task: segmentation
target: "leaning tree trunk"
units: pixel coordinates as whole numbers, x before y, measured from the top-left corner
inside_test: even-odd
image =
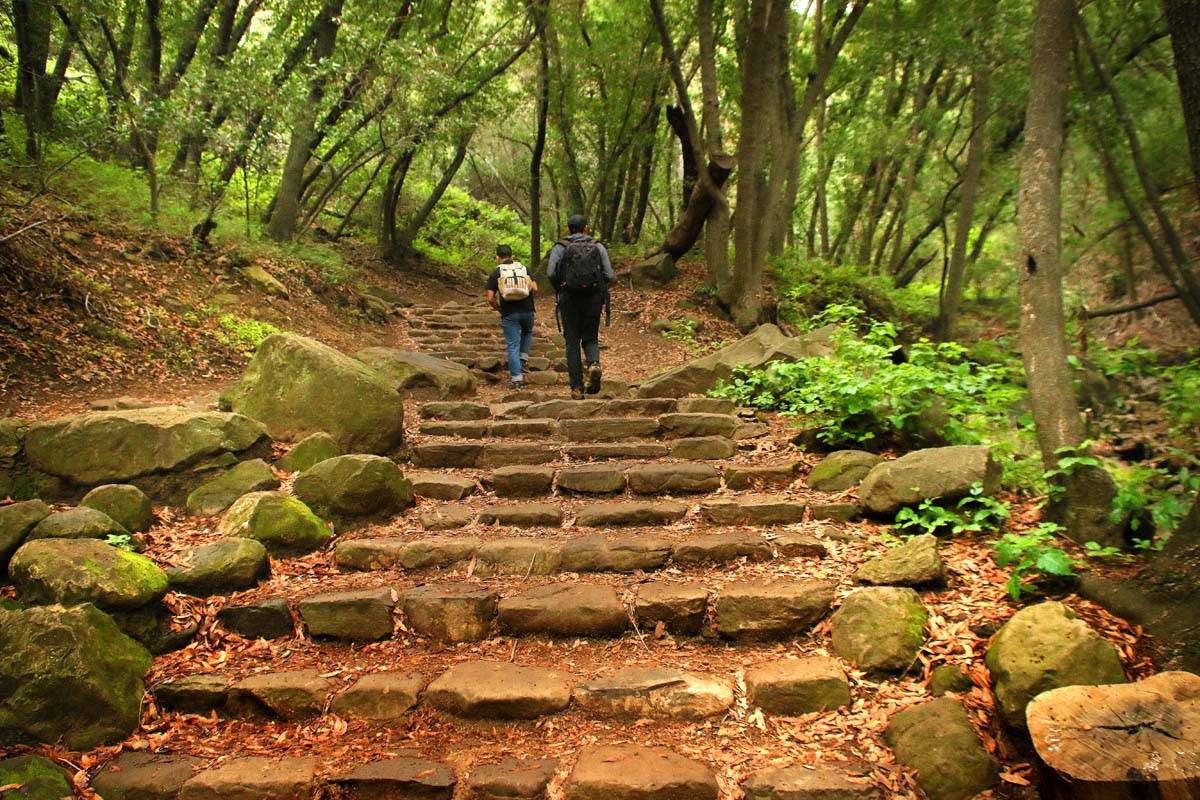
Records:
[[[1165,0],[1166,16],[1174,53],[1175,66],[1190,149],[1191,160],[1198,196],[1200,196],[1200,0]]]
[[[1079,447],[1086,436],[1077,408],[1069,365],[1062,291],[1061,234],[1061,175],[1065,130],[1064,125],[1074,0],[1039,0],[1035,13],[1030,88],[1020,172],[1019,228],[1021,248],[1018,268],[1020,307],[1019,326],[1020,342],[1040,450],[1047,470],[1056,468],[1061,454]],[[1120,532],[1107,520],[1113,494],[1112,479],[1099,467],[1085,467],[1070,471],[1062,482],[1065,492],[1055,511],[1065,521],[1070,535],[1109,544],[1121,544]]]
[[[666,236],[663,243],[656,252],[665,252],[677,259],[683,256],[693,247],[703,231],[705,222],[714,203],[723,201],[709,190],[706,181],[698,181],[693,188],[691,199],[687,208]],[[733,171],[734,159],[726,154],[713,154],[707,168],[713,186],[718,192]]]

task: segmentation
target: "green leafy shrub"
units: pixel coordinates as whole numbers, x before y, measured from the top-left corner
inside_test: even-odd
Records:
[[[1114,522],[1128,521],[1128,526],[1135,539],[1145,539],[1147,548],[1152,548],[1157,533],[1159,547],[1179,525],[1190,509],[1192,499],[1200,489],[1200,474],[1185,466],[1174,474],[1164,468],[1134,465],[1111,469],[1117,489],[1110,518]]]
[[[993,497],[985,495],[982,483],[975,483],[968,494],[948,509],[933,499],[927,499],[915,508],[905,508],[896,513],[894,528],[906,534],[956,535],[969,532],[993,531],[1002,528],[1011,516],[1008,504]]]
[[[1037,575],[1060,577],[1070,577],[1074,575],[1077,562],[1055,543],[1055,536],[1063,530],[1055,523],[1043,522],[1033,529],[1020,533],[1006,533],[993,544],[993,555],[999,567],[1011,569],[1006,586],[1009,596],[1018,601],[1026,588],[1025,580]]]
[[[243,353],[252,353],[268,336],[283,332],[279,328],[269,323],[253,319],[244,319],[231,314],[224,314],[217,319],[220,329],[216,333],[217,340],[228,347]]]
[[[1169,368],[1164,372],[1164,385],[1161,391],[1163,406],[1173,425],[1182,431],[1191,433],[1191,438],[1196,438],[1200,429],[1200,404],[1196,403],[1200,395],[1200,358],[1196,358],[1186,364]]]
[[[760,370],[739,370],[712,392],[746,405],[803,417],[804,424],[817,429],[816,438],[830,446],[851,446],[903,444],[979,443],[1008,425],[1008,412],[1023,395],[1010,365],[981,365],[966,359],[961,345],[920,340],[906,350],[907,360],[898,359],[897,329],[892,323],[864,320],[856,328],[854,322],[863,312],[850,306],[832,306],[806,323],[807,328],[833,321],[839,325],[832,336],[833,356],[809,358],[790,363],[775,362]]]
[[[127,534],[109,534],[104,541],[109,545],[116,548],[132,552],[135,548],[131,535]]]
[[[796,325],[830,305],[847,304],[862,306],[873,317],[900,321],[917,329],[926,328],[933,320],[937,306],[937,285],[912,285],[897,289],[890,275],[871,274],[872,270],[862,265],[833,264],[817,259],[805,259],[792,254],[781,258],[771,269],[779,289],[781,319]]]

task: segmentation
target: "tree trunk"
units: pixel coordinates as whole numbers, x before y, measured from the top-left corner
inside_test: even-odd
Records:
[[[682,209],[685,213],[691,200],[693,190],[698,180],[699,168],[695,155],[698,143],[693,141],[687,125],[684,120],[684,111],[678,106],[667,106],[665,112],[667,122],[679,141],[682,155],[682,182],[681,197]]]
[[[1200,199],[1200,2],[1196,0],[1164,0],[1168,27],[1171,37],[1175,67],[1188,139],[1192,166],[1198,199]]]
[[[702,117],[705,146],[710,155],[723,152],[724,148],[720,116],[719,85],[716,64],[716,40],[714,26],[714,0],[697,0],[697,21],[702,89]],[[730,208],[727,200],[723,195],[712,198],[704,223],[704,245],[706,266],[719,302],[727,308],[732,299],[729,259],[729,242],[731,230]]]
[[[40,0],[12,0],[12,8],[17,48],[17,80],[15,97],[16,105],[22,112],[26,134],[26,156],[32,160],[38,160],[40,153],[40,140],[44,131],[40,111],[45,103],[43,95],[47,90],[46,64],[49,54],[51,24],[50,5]]]
[[[663,244],[655,252],[667,252],[677,259],[683,256],[693,247],[703,231],[704,225],[713,204],[724,200],[713,195],[707,188],[708,182],[701,181],[696,184],[688,207],[665,237]],[[709,161],[708,172],[712,185],[719,192],[732,172],[734,164],[733,158],[725,154],[717,154]]]
[[[459,138],[452,158],[438,183],[419,211],[413,216],[398,237],[396,245],[400,253],[413,253],[413,243],[417,235],[456,175],[465,157],[474,129],[468,129]]]
[[[946,284],[941,297],[941,305],[937,326],[937,335],[939,342],[953,340],[954,328],[965,282],[968,244],[986,151],[986,124],[988,116],[988,92],[989,77],[987,65],[980,65],[973,76],[971,130],[959,207],[955,223],[955,232],[949,261]]]
[[[530,258],[532,267],[538,268],[542,260],[541,243],[541,190],[542,164],[546,141],[550,93],[548,44],[546,38],[546,19],[550,8],[548,0],[541,0],[530,5],[530,12],[534,19],[535,29],[539,44],[538,63],[538,91],[536,133],[531,155],[530,170]]]
[[[635,244],[640,240],[647,211],[649,207],[649,199],[652,186],[655,162],[655,155],[654,140],[657,135],[657,130],[651,132],[651,138],[643,145],[641,162],[642,168],[638,193],[637,206],[633,221],[633,231],[632,240]]]
[[[1065,131],[1064,124],[1074,0],[1037,0],[1033,33],[1030,88],[1020,172],[1019,233],[1020,237],[1019,288],[1019,336],[1039,445],[1046,470],[1057,468],[1059,457],[1078,448],[1084,440],[1084,427],[1077,408],[1069,365],[1062,291],[1061,241],[1061,173]],[[1055,510],[1067,525],[1070,536],[1099,541],[1103,544],[1120,544],[1121,536],[1107,520],[1113,494],[1112,482],[1101,468],[1085,467],[1072,470],[1061,481],[1066,494]]]
[[[267,229],[268,236],[278,242],[290,241],[295,236],[299,215],[302,186],[305,170],[313,152],[316,120],[324,94],[327,76],[322,63],[331,56],[334,50],[342,12],[343,0],[331,0],[322,7],[310,62],[313,73],[310,78],[308,95],[298,113],[292,131],[287,156],[285,160],[276,204]]]

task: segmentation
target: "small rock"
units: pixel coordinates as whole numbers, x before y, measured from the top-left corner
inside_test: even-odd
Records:
[[[708,414],[731,415],[736,412],[736,404],[731,400],[723,398],[701,397],[687,397],[676,400],[675,409],[678,413],[691,414]]]
[[[725,468],[724,473],[725,484],[730,490],[741,490],[770,487],[779,488],[789,488],[795,480],[796,462],[789,462],[782,464],[776,464],[745,466],[729,466]]]
[[[422,444],[413,448],[413,457],[415,465],[426,468],[459,468],[476,466],[483,449],[483,444],[467,442],[442,442],[440,443]]]
[[[281,598],[270,598],[256,603],[238,606],[227,606],[218,612],[218,619],[229,630],[248,639],[272,639],[292,636],[294,632],[294,623],[286,601]]]
[[[251,588],[270,573],[269,557],[264,546],[257,541],[233,537],[225,539],[196,549],[191,556],[190,564],[184,568],[168,568],[166,572],[173,589],[200,596],[238,591]]]
[[[412,485],[395,462],[381,456],[369,455],[343,455],[323,460],[298,476],[293,485],[294,494],[317,513],[327,517],[376,517],[387,516],[410,507],[415,503]]]
[[[111,536],[129,536],[130,532],[102,511],[86,507],[77,507],[65,511],[52,513],[34,526],[27,536],[27,542],[42,539],[85,539],[104,540]]]
[[[850,522],[860,519],[862,515],[862,507],[855,503],[829,503],[823,504],[815,503],[808,506],[813,520],[822,521]]]
[[[410,797],[431,800],[451,800],[456,783],[454,772],[448,765],[416,758],[401,757],[367,763],[348,772],[333,775],[328,779],[329,783],[342,789],[349,800],[372,800],[376,798],[401,798]]]
[[[503,420],[492,423],[491,434],[496,437],[504,437],[534,439],[542,439],[554,437],[557,432],[557,422],[552,419],[527,418],[515,420]]]
[[[739,422],[734,431],[732,438],[739,442],[754,439],[762,438],[770,434],[770,428],[767,424],[759,422]]]
[[[825,492],[841,492],[857,486],[875,466],[884,461],[879,455],[863,451],[853,450],[842,450],[831,453],[812,469],[807,478],[808,486],[815,490]]]
[[[452,501],[460,500],[474,493],[476,489],[476,482],[472,479],[450,474],[427,472],[413,472],[406,476],[411,481],[414,493],[418,496],[432,499]]]
[[[605,459],[648,459],[663,458],[669,456],[669,449],[666,445],[657,443],[636,442],[634,443],[614,443],[582,444],[572,445],[565,448],[565,453],[571,460],[582,461]]]
[[[308,629],[310,635],[353,640],[375,640],[389,637],[393,630],[393,609],[397,603],[396,594],[391,588],[322,593],[302,599],[297,605],[298,612]]]
[[[257,289],[267,294],[287,298],[291,295],[283,284],[259,265],[251,264],[237,269],[240,276]]]
[[[555,477],[555,470],[551,467],[517,465],[498,468],[491,474],[491,481],[494,492],[501,497],[519,497],[542,496],[549,494]]]
[[[261,757],[241,757],[232,759],[219,766],[201,772],[185,783],[179,794],[179,800],[311,800],[316,782],[316,759],[289,757],[276,759]]]
[[[625,608],[611,586],[585,583],[562,583],[538,587],[512,597],[502,599],[498,605],[498,616],[501,627],[516,634],[541,634],[555,636],[589,636],[602,637],[618,635],[629,627],[629,619]]]
[[[237,716],[277,718],[290,721],[321,715],[332,689],[332,683],[327,679],[320,677],[316,669],[262,674],[254,676],[235,683],[230,687],[227,705],[231,712]]]
[[[186,676],[165,680],[155,685],[151,690],[156,702],[161,708],[178,713],[208,715],[215,711],[224,711],[228,699],[230,684],[225,676],[212,674]]]
[[[177,798],[182,786],[201,765],[200,759],[181,755],[161,755],[143,752],[125,751],[107,765],[92,781],[91,786],[104,800],[173,800]]]
[[[946,575],[945,566],[939,553],[937,539],[932,535],[926,534],[909,538],[905,542],[866,562],[854,575],[857,582],[877,585],[918,586],[944,582]]]
[[[279,481],[265,461],[258,459],[241,462],[220,476],[201,485],[188,496],[187,507],[189,513],[195,516],[213,516],[225,510],[239,498],[248,493],[276,489],[279,485]]]
[[[448,670],[428,687],[424,695],[425,702],[437,709],[468,718],[509,719],[531,719],[560,711],[569,705],[571,692],[570,678],[567,674],[539,667],[527,667],[506,662],[474,661],[456,665]]]
[[[460,506],[445,506],[421,513],[419,521],[423,528],[428,531],[436,531],[451,530],[465,527],[475,521],[476,513],[472,508]]]
[[[809,535],[798,533],[784,533],[771,540],[780,555],[786,557],[799,557],[824,558],[827,554],[827,550],[824,544]]]
[[[691,720],[698,720],[726,712],[733,705],[734,697],[731,686],[712,677],[666,668],[625,667],[607,676],[590,681],[576,688],[573,696],[576,703],[589,712],[637,718],[650,717],[666,717]]]
[[[424,678],[420,673],[380,672],[364,675],[343,693],[334,698],[331,709],[334,713],[347,718],[387,721],[400,719],[407,715],[416,705],[424,683]]]
[[[926,702],[895,714],[889,722],[884,738],[894,751],[899,763],[916,771],[918,784],[929,800],[968,800],[996,783],[999,771],[997,763],[985,750],[966,712],[957,700],[947,697]]]
[[[303,438],[282,457],[276,462],[275,466],[282,471],[295,473],[305,471],[319,463],[342,454],[341,448],[333,437],[324,432],[315,432]]]
[[[705,618],[709,594],[708,590],[696,583],[651,582],[639,586],[635,604],[635,612],[642,628],[652,630],[660,623],[669,631],[682,635],[695,635],[699,633]]]
[[[485,419],[478,421],[430,421],[422,423],[419,428],[419,433],[424,436],[439,437],[452,437],[460,439],[485,439],[491,432],[491,423]]]
[[[547,786],[557,770],[559,763],[557,759],[527,759],[521,760],[509,757],[495,764],[475,766],[467,780],[468,796],[474,800],[540,800],[545,797]]]
[[[940,697],[949,694],[963,693],[969,691],[973,686],[971,679],[961,666],[953,664],[941,664],[932,670],[928,683],[928,688],[933,697]]]
[[[623,745],[595,745],[584,748],[580,753],[575,766],[563,787],[565,800],[717,800],[718,786],[715,775],[709,767],[699,762],[685,758],[666,748],[627,744]]]
[[[332,530],[300,500],[277,492],[255,492],[239,498],[223,516],[218,528],[221,534],[258,540],[272,552],[283,554],[312,551],[324,547],[333,536]]]
[[[910,668],[925,640],[925,627],[928,615],[916,592],[910,588],[874,587],[851,591],[831,619],[833,648],[837,654],[861,669],[869,671],[900,671]]]
[[[676,545],[671,558],[676,564],[725,563],[743,558],[753,562],[770,560],[773,556],[772,548],[760,535],[749,532],[729,532],[697,536]]]
[[[848,679],[844,671],[835,659],[822,656],[812,656],[799,659],[786,659],[762,664],[747,670],[745,677],[748,702],[769,713],[792,716],[836,709],[849,705],[851,698]]]
[[[797,635],[807,630],[827,614],[834,597],[834,587],[830,584],[818,581],[781,581],[773,583],[752,581],[729,584],[724,588],[716,604],[717,631],[723,637],[741,640],[770,639]]]
[[[102,512],[132,533],[145,532],[153,522],[153,509],[149,498],[136,486],[125,484],[106,484],[95,488],[88,492],[80,502],[80,506],[95,509]]]
[[[468,584],[442,584],[417,587],[409,590],[404,594],[403,609],[407,626],[420,636],[447,643],[482,641],[490,635],[492,623],[496,616],[497,596],[484,588]]]

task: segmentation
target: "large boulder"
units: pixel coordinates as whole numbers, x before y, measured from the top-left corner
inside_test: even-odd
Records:
[[[985,750],[965,710],[957,700],[945,696],[910,708],[893,715],[884,736],[900,764],[915,770],[918,783],[928,800],[969,800],[993,785],[998,778],[998,763]]]
[[[825,492],[840,492],[845,491],[859,484],[872,469],[883,461],[881,456],[868,452],[856,450],[843,450],[830,453],[810,471],[806,481],[809,487],[815,490]]]
[[[240,497],[251,492],[275,489],[280,483],[267,463],[261,459],[253,459],[240,463],[218,476],[200,486],[188,496],[186,505],[189,513],[195,516],[213,516],[225,510]]]
[[[0,740],[10,743],[21,741],[55,743],[61,739],[71,750],[84,750],[122,740],[137,727],[144,687],[142,677],[151,664],[151,654],[120,631],[109,616],[89,604],[70,608],[52,606],[0,612]]]
[[[204,478],[216,464],[229,463],[265,452],[269,445],[265,427],[246,416],[171,406],[149,408],[86,413],[32,425],[24,438],[24,456],[35,471],[58,479],[62,496],[75,496],[79,488],[111,483],[132,483],[167,502],[176,502]]]
[[[634,286],[641,287],[653,285],[665,285],[678,275],[678,270],[674,258],[668,253],[659,253],[634,263],[630,268],[630,278]]]
[[[0,800],[61,800],[65,797],[74,797],[74,790],[65,771],[47,758],[36,756],[26,755],[13,757],[0,761],[0,787],[15,786],[20,787],[14,790],[0,791]]]
[[[8,562],[12,555],[21,545],[36,525],[51,514],[51,508],[41,500],[31,500],[0,507],[0,578],[6,574]]]
[[[831,618],[832,645],[835,653],[864,671],[902,671],[911,666],[925,641],[925,630],[928,614],[915,591],[907,588],[873,587],[851,591]]]
[[[1008,724],[1019,729],[1026,728],[1026,706],[1037,694],[1064,686],[1114,684],[1126,683],[1126,678],[1116,647],[1079,618],[1064,604],[1051,601],[1028,607],[1016,613],[998,632],[986,654],[986,662],[992,677],[1001,715]]]
[[[73,605],[83,603],[92,603],[107,610],[126,611],[140,609],[161,599],[168,589],[167,575],[145,556],[129,552],[92,539],[45,539],[27,542],[14,554],[9,567],[10,577],[22,600],[28,603]]]
[[[399,466],[389,459],[371,455],[342,455],[323,460],[302,473],[295,480],[293,487],[296,496],[323,517],[385,517],[412,506],[415,501],[412,483],[406,479]]]
[[[270,551],[284,554],[317,550],[324,546],[333,536],[330,526],[319,518],[301,500],[276,492],[256,492],[245,495],[235,502],[221,519],[218,529],[223,535],[257,540]]]
[[[460,398],[474,395],[476,390],[476,380],[469,369],[462,364],[442,358],[422,353],[381,347],[372,347],[358,351],[354,357],[375,371],[393,388],[403,396],[421,399],[443,399]]]
[[[796,337],[788,337],[774,324],[763,324],[745,337],[730,345],[704,357],[658,374],[641,383],[637,390],[638,397],[683,397],[690,394],[703,394],[715,386],[718,381],[728,378],[737,367],[755,369],[776,361],[794,361],[809,357],[826,355],[831,351],[830,344],[831,326]]]
[[[1001,468],[986,445],[960,445],[955,446],[923,449],[909,453],[898,459],[879,464],[872,469],[862,481],[859,488],[859,497],[868,511],[883,515],[892,515],[903,507],[915,505],[927,499],[954,499],[966,496],[975,483],[982,484],[985,494],[993,494],[999,487]]]
[[[239,382],[226,390],[220,398],[221,406],[259,420],[276,440],[295,441],[317,432],[329,433],[344,451],[387,453],[397,450],[403,443],[403,403],[401,397],[386,380],[361,362],[315,340],[290,334],[276,334],[263,341]]]
[[[140,533],[146,531],[153,522],[153,508],[150,500],[140,488],[126,484],[107,484],[95,488],[86,494],[80,502],[80,506],[95,509],[102,512],[132,533]]]

